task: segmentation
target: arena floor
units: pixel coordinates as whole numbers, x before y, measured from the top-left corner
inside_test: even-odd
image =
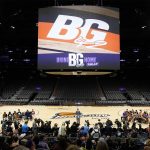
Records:
[[[101,119],[101,122],[105,122],[107,118],[109,118],[113,121],[116,119],[120,119],[123,112],[123,111],[127,109],[130,110],[134,109],[135,110],[144,110],[150,112],[150,107],[140,107],[122,106],[110,106],[106,107],[82,106],[39,106],[27,105],[17,106],[11,105],[13,106],[8,105],[10,106],[0,106],[0,120],[2,120],[2,116],[3,112],[7,112],[8,113],[9,111],[13,112],[18,110],[19,109],[23,112],[24,112],[28,109],[30,112],[33,108],[35,112],[34,118],[40,118],[44,120],[45,121],[52,121],[52,126],[55,122],[56,123],[59,125],[63,122],[70,120],[71,123],[77,120],[76,119],[74,116],[69,116],[66,114],[71,114],[76,112],[74,111],[76,111],[78,107],[79,109],[83,115],[81,118],[81,125],[84,124],[85,120],[89,120],[92,127],[98,120],[99,119]],[[64,115],[61,116],[58,116],[54,114],[60,113]],[[147,127],[149,125],[143,124],[143,127]],[[32,123],[31,120],[30,122],[29,120],[29,127]],[[54,117],[56,118],[53,118]]]

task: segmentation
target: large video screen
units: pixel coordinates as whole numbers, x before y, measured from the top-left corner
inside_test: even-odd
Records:
[[[116,8],[108,8],[93,6],[61,6],[57,7],[53,7],[43,8],[39,9],[38,32],[38,69],[46,70],[63,69],[82,70],[86,69],[116,70],[120,69],[120,45],[119,22],[119,10]]]

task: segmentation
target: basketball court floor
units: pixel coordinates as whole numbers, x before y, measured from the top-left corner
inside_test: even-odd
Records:
[[[32,108],[35,112],[35,115],[32,117],[36,118],[40,118],[45,121],[52,121],[52,126],[55,122],[56,123],[60,126],[63,122],[70,120],[71,125],[76,119],[74,115],[78,107],[82,115],[81,120],[81,124],[82,126],[85,122],[85,120],[89,120],[92,127],[97,121],[98,123],[98,119],[101,119],[101,123],[102,121],[104,123],[108,118],[114,121],[117,119],[121,120],[121,116],[124,110],[125,111],[126,109],[131,110],[139,110],[148,111],[146,112],[150,113],[150,107],[140,107],[122,106],[101,106],[103,107],[97,106],[45,106],[39,105],[41,106],[29,105],[25,105],[19,106],[11,105],[13,106],[8,105],[10,106],[0,106],[0,120],[2,120],[2,116],[3,112],[9,113],[7,112],[11,111],[12,113],[15,111],[21,110],[21,112],[25,112],[27,110],[32,111]],[[142,127],[148,127],[148,124],[143,124]],[[32,124],[31,120],[30,122],[29,120],[29,126],[33,125]]]

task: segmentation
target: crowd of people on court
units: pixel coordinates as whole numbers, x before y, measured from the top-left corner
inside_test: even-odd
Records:
[[[89,120],[85,120],[85,122],[83,125],[73,121],[72,125],[69,120],[62,122],[62,125],[60,126],[55,122],[53,126],[51,121],[44,121],[39,118],[33,118],[34,114],[35,114],[34,110],[30,111],[22,112],[19,110],[13,113],[9,113],[3,112],[3,118],[1,122],[2,126],[2,132],[0,136],[0,150],[27,150],[25,149],[32,150],[65,150],[120,150],[150,150],[150,123],[147,123],[147,127],[145,128],[142,127],[142,123],[137,122],[134,120],[129,121],[125,114],[132,113],[127,110],[123,112],[123,116],[121,117],[121,121],[117,118],[113,123],[109,118],[103,123],[99,118],[94,125],[91,125]],[[28,125],[29,121],[33,125],[31,126]],[[132,112],[134,115],[138,111]],[[142,112],[139,110],[138,114]]]
[[[21,112],[19,108],[18,111],[14,111],[12,114],[10,110],[8,113],[4,112],[2,116],[3,120],[3,121],[7,121],[7,120],[11,121],[25,119],[31,119],[32,120],[34,114],[35,116],[35,112],[33,108],[31,111],[27,110],[25,112]]]
[[[123,120],[127,120],[128,122],[132,122],[136,121],[140,123],[146,123],[150,122],[150,111],[149,113],[146,111],[138,110],[140,111],[136,110],[131,109],[133,110],[128,110],[127,108],[127,110],[123,112],[122,118]]]

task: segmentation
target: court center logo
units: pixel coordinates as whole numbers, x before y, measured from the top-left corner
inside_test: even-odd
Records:
[[[98,46],[106,45],[107,43],[105,40],[107,34],[106,30],[107,32],[109,29],[109,24],[104,21],[96,19],[85,19],[85,20],[79,17],[74,16],[62,15],[58,15],[58,16],[55,21],[48,34],[47,33],[47,38],[52,38],[58,40],[65,40],[69,41],[73,40],[74,43],[78,44],[78,46],[82,46],[83,45],[87,48],[91,48],[98,49]],[[94,25],[97,26],[97,29],[92,29],[93,24]]]
[[[75,118],[76,117],[76,113],[74,112],[60,112],[58,113],[57,113],[53,116],[49,118],[54,119],[69,118]],[[108,114],[84,114],[82,112],[80,116],[83,117],[92,117],[94,119],[96,116],[96,119],[102,118],[100,119],[104,118],[103,119],[107,118],[107,119],[111,116]]]

